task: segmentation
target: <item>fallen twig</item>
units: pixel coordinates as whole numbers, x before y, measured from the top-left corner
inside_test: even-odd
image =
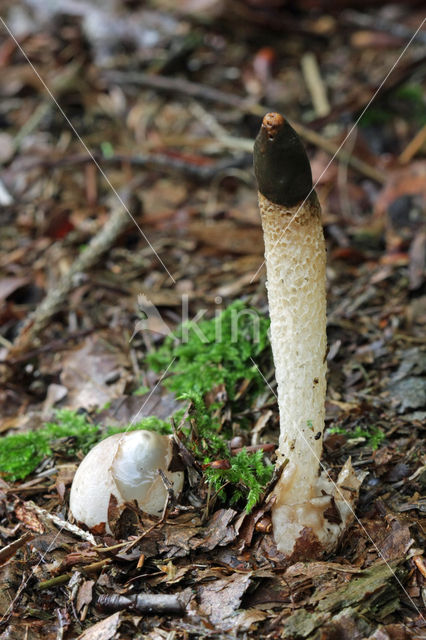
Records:
[[[401,23],[385,19],[376,14],[372,15],[367,13],[353,10],[346,10],[343,14],[342,18],[346,23],[354,25],[361,28],[376,31],[380,31],[406,41],[413,37],[415,41],[421,44],[426,44],[426,33],[421,30],[414,34],[415,30]]]
[[[58,100],[65,91],[78,88],[81,83],[81,63],[71,63],[66,68],[61,70],[55,77],[51,79],[49,83],[52,91]],[[50,97],[46,97],[37,107],[18,132],[13,141],[15,151],[18,150],[23,140],[33,132],[38,127],[40,123],[50,111],[54,105]]]
[[[28,158],[21,170],[30,170],[36,167],[47,168],[53,168],[73,166],[91,163],[94,159],[103,165],[115,165],[123,163],[136,167],[145,167],[160,171],[169,171],[183,174],[189,178],[201,181],[209,181],[218,174],[231,168],[245,167],[251,163],[251,157],[246,154],[226,158],[214,162],[198,165],[183,158],[174,157],[165,153],[140,153],[136,155],[116,154],[112,156],[106,157],[99,153],[93,152],[91,157],[87,154],[70,154],[55,158]],[[244,146],[243,151],[247,150]]]
[[[400,155],[398,159],[401,164],[408,164],[426,142],[426,123],[416,134],[414,137],[405,148]]]
[[[377,94],[382,77],[378,76],[375,82],[356,86],[350,90],[344,99],[333,105],[329,114],[324,117],[317,118],[310,123],[310,127],[316,129],[320,128],[331,122],[338,120],[344,113],[361,113],[365,107],[373,98]],[[411,60],[403,64],[398,65],[394,70],[384,86],[380,89],[381,98],[395,90],[405,82],[418,69],[424,66],[425,56],[421,53],[413,56]]]
[[[92,534],[81,529],[81,528],[62,519],[56,515],[49,512],[31,501],[25,501],[25,507],[35,512],[39,515],[49,520],[58,527],[67,531],[96,546],[96,541]]]
[[[311,96],[311,100],[316,114],[319,117],[327,116],[330,111],[330,105],[327,97],[327,93],[317,60],[316,56],[311,52],[306,52],[301,59],[301,65],[306,84]]]
[[[30,533],[31,532],[27,532],[18,539],[14,541],[8,545],[0,549],[0,565],[4,563],[10,559],[18,550],[28,542],[34,538],[34,534]]]
[[[48,589],[58,585],[63,584],[69,581],[74,573],[68,572],[40,582],[39,582],[36,588],[40,591]],[[98,570],[111,563],[111,558],[106,558],[106,559],[89,564],[79,568],[79,571],[86,573],[90,573]]]
[[[58,339],[50,341],[49,343],[42,345],[36,349],[31,350],[21,354],[15,358],[9,358],[6,360],[0,360],[0,364],[4,364],[11,367],[15,365],[32,359],[43,353],[47,352],[49,353],[67,349],[67,345],[69,342],[83,338],[93,333],[93,332],[108,328],[108,325],[97,325],[96,328],[86,329]]]
[[[231,455],[236,455],[245,449],[248,453],[252,453],[256,452],[260,450],[264,452],[273,452],[277,449],[277,445],[272,443],[262,443],[264,444],[259,444],[233,448],[231,450]]]
[[[129,610],[141,614],[171,615],[172,614],[178,615],[183,613],[185,609],[184,604],[178,595],[170,594],[149,594],[143,593],[141,594],[133,594],[128,596],[115,594],[111,595],[100,595],[97,601],[97,607],[107,611],[112,611]]]
[[[54,587],[58,585],[63,584],[69,581],[73,574],[69,572],[68,573],[57,576],[41,582],[37,586],[37,590],[43,590]]]
[[[102,254],[112,246],[118,237],[131,223],[131,219],[120,206],[111,215],[108,221],[92,239],[87,247],[77,258],[69,270],[62,278],[55,289],[51,290],[23,325],[8,354],[9,361],[17,358],[19,354],[31,347],[54,315],[62,309],[71,290],[77,285],[78,275],[85,272],[97,263]]]
[[[200,84],[187,81],[182,79],[142,73],[114,71],[106,71],[105,76],[108,81],[116,83],[128,83],[140,86],[153,88],[158,90],[179,93],[198,99],[212,101],[231,106],[245,113],[262,116],[272,108],[238,96],[228,94],[217,89]],[[339,149],[336,143],[325,138],[316,132],[298,123],[288,121],[300,136],[308,142],[322,149],[346,163],[363,175],[381,184],[385,183],[385,174],[367,163],[349,154],[343,149]]]
[[[413,556],[413,561],[419,571],[424,578],[426,578],[426,566],[424,560],[421,556]]]

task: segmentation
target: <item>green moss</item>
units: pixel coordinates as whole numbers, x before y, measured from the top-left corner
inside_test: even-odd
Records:
[[[192,404],[189,414],[189,419],[192,429],[188,439],[187,445],[205,467],[205,478],[222,500],[226,500],[228,493],[230,505],[240,501],[244,503],[248,513],[253,508],[273,474],[273,466],[265,464],[263,460],[263,452],[248,453],[246,449],[232,456],[225,436],[230,434],[222,434],[222,428],[211,407],[207,408],[202,398],[198,395],[193,394],[182,397],[182,399],[190,399]],[[209,468],[208,464],[219,459],[228,461],[230,467],[226,469]]]
[[[395,94],[398,98],[404,99],[410,101],[419,105],[423,105],[424,97],[424,93],[421,85],[408,83],[403,85],[396,89]]]
[[[114,149],[112,145],[109,141],[102,141],[100,145],[101,150],[102,154],[105,158],[110,158],[114,156]]]
[[[174,333],[166,338],[161,348],[147,356],[147,362],[157,372],[167,371],[174,374],[164,381],[165,385],[178,394],[204,394],[220,384],[225,384],[228,397],[232,400],[235,395],[237,381],[247,378],[252,380],[256,387],[263,388],[264,383],[260,374],[251,359],[262,353],[269,344],[267,336],[270,321],[240,301],[236,301],[215,318],[194,324],[190,322],[182,324]]]
[[[37,432],[26,433],[7,436],[2,438],[0,449],[0,473],[8,479],[12,481],[24,478],[28,475],[35,469],[45,456],[49,455],[51,451],[48,441],[45,437]]]
[[[2,438],[0,450],[0,472],[8,480],[12,481],[24,478],[32,472],[46,456],[51,455],[55,441],[64,438],[72,438],[71,442],[67,443],[67,454],[73,455],[79,450],[86,452],[99,438],[99,428],[88,421],[87,416],[67,409],[62,409],[56,413],[56,421],[47,423],[40,430],[10,435]]]
[[[149,388],[144,385],[142,385],[133,391],[133,395],[144,395],[148,393],[149,393]]]
[[[346,435],[349,439],[353,439],[364,438],[372,450],[376,450],[386,437],[384,433],[377,426],[373,425],[366,428],[364,428],[357,426],[353,431],[349,431],[343,427],[338,426],[330,428],[328,431],[333,434],[334,433],[342,434]]]
[[[130,427],[109,427],[104,431],[90,422],[86,414],[81,414],[69,409],[62,409],[56,412],[55,422],[49,422],[36,431],[15,434],[6,436],[1,439],[0,454],[0,474],[10,481],[23,479],[36,469],[45,457],[52,455],[56,448],[55,444],[61,439],[67,438],[67,445],[59,448],[66,449],[67,456],[72,457],[80,451],[85,454],[99,441],[115,433],[143,429],[154,430],[160,433],[171,433],[171,425],[153,416],[144,419]]]
[[[223,500],[226,496],[225,488],[230,484],[230,504],[234,504],[241,500],[246,500],[246,511],[250,512],[259,499],[265,486],[272,479],[273,469],[273,465],[266,465],[263,461],[263,452],[248,453],[246,449],[244,449],[236,455],[229,458],[231,467],[228,469],[223,469],[205,468],[206,479]]]
[[[167,338],[161,348],[148,356],[148,363],[158,371],[173,373],[164,383],[182,399],[190,402],[189,415],[182,426],[185,409],[179,410],[174,417],[175,423],[181,426],[187,445],[201,463],[206,465],[218,459],[229,460],[229,469],[206,468],[205,478],[223,500],[228,496],[231,504],[245,501],[247,510],[251,510],[272,475],[273,467],[264,463],[262,452],[249,453],[245,450],[232,457],[228,444],[232,434],[231,424],[220,419],[223,403],[206,404],[205,394],[221,383],[225,386],[227,398],[234,410],[240,409],[236,395],[238,381],[245,379],[251,380],[250,394],[245,396],[244,403],[264,389],[264,381],[251,359],[269,352],[268,330],[269,320],[237,301],[217,317],[200,323],[196,326],[189,323],[178,328],[174,335]],[[2,437],[0,451],[0,473],[8,480],[12,481],[24,478],[36,469],[45,457],[64,450],[70,457],[80,451],[85,453],[98,441],[113,434],[129,430],[150,429],[166,435],[172,431],[170,424],[152,415],[129,427],[108,427],[104,429],[91,423],[88,415],[65,409],[56,412],[55,419],[36,431]],[[58,441],[67,437],[66,446]]]
[[[419,126],[423,126],[426,122],[425,96],[423,88],[420,84],[408,83],[396,88],[395,95],[399,100],[403,100],[407,107],[407,112],[409,112],[411,119],[415,121]]]
[[[187,434],[189,437],[188,445],[202,462],[206,463],[221,457],[228,457],[229,453],[225,437],[230,435],[228,432],[222,433],[222,427],[214,412],[217,405],[207,407],[201,395],[193,392],[180,396],[180,400],[189,400],[191,403],[188,420],[191,427]]]
[[[247,511],[252,509],[272,475],[273,467],[264,463],[262,452],[249,453],[245,450],[232,457],[227,443],[232,436],[231,426],[220,420],[220,411],[224,401],[208,405],[204,395],[222,383],[225,387],[227,400],[233,409],[239,409],[236,397],[237,383],[245,378],[251,381],[250,393],[245,398],[245,402],[264,389],[264,380],[252,360],[267,352],[270,357],[268,336],[269,320],[246,306],[240,301],[236,301],[218,316],[210,320],[201,322],[196,326],[190,323],[180,326],[173,335],[167,337],[160,349],[148,355],[147,361],[157,371],[167,371],[173,374],[162,383],[174,390],[180,399],[190,401],[191,405],[186,432],[188,446],[199,461],[205,465],[221,458],[229,461],[230,469],[206,468],[205,475],[207,481],[223,500],[229,492],[231,504],[245,500]],[[179,424],[177,415],[174,420]]]
[[[374,106],[367,110],[361,117],[359,123],[360,127],[367,127],[377,125],[386,124],[392,120],[392,114],[388,109],[382,108],[378,106]]]
[[[140,429],[155,431],[161,434],[168,434],[172,433],[172,429],[170,424],[160,419],[155,416],[149,416],[134,424],[128,427],[108,427],[105,434],[102,439],[116,433],[120,433],[124,431],[131,431],[142,430]]]
[[[395,89],[382,103],[383,106],[374,105],[367,110],[362,116],[359,123],[361,127],[387,124],[393,120],[396,114],[415,124],[419,127],[423,126],[426,121],[425,100],[423,87],[419,84],[411,83],[407,83]]]

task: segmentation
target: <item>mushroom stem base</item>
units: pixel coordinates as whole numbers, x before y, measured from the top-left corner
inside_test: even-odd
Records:
[[[354,519],[354,506],[358,497],[359,489],[363,478],[356,475],[352,467],[350,458],[348,459],[341,471],[335,484],[325,471],[319,476],[315,485],[311,487],[308,495],[295,495],[294,489],[297,470],[292,462],[286,466],[275,490],[277,501],[272,511],[272,518],[275,541],[280,552],[293,559],[297,557],[317,557],[334,549],[345,531]]]

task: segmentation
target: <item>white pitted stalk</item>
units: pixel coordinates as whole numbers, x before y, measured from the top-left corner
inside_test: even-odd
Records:
[[[163,471],[176,495],[182,490],[184,475],[181,471],[167,471],[173,455],[173,443],[171,437],[145,430],[136,431],[116,434],[98,443],[85,457],[78,468],[73,480],[70,497],[70,510],[75,520],[91,528],[105,525],[105,530],[110,532],[108,521],[108,508],[111,494],[117,499],[117,506],[136,500],[140,509],[152,515],[161,515],[166,503],[168,493],[163,480],[157,470]]]
[[[271,341],[277,383],[280,418],[280,433],[277,464],[286,463],[275,489],[276,501],[272,511],[274,537],[279,550],[288,555],[296,554],[307,557],[318,555],[323,551],[332,549],[351,516],[351,507],[345,504],[346,499],[353,503],[351,491],[336,491],[335,486],[319,473],[324,429],[326,381],[326,253],[319,201],[313,188],[310,164],[304,148],[296,133],[280,114],[272,113],[265,116],[254,146],[254,164],[259,192],[259,204],[264,235],[268,298],[271,324]],[[348,485],[356,491],[359,486],[348,462],[337,481],[340,487],[344,476]],[[327,520],[324,511],[333,512],[332,496],[338,509]]]

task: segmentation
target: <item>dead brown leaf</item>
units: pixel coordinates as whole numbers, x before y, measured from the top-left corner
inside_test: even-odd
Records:
[[[93,594],[93,587],[96,581],[92,580],[85,580],[78,590],[77,598],[76,603],[76,607],[77,613],[80,613],[84,606],[88,605],[92,602]]]
[[[78,636],[78,640],[109,640],[114,637],[120,625],[122,614],[117,612],[93,625]]]
[[[218,250],[231,253],[242,254],[256,254],[263,255],[264,247],[261,229],[240,227],[229,221],[220,221],[216,220],[213,224],[208,224],[201,222],[193,222],[189,224],[189,233],[208,246],[214,247]]]
[[[202,550],[211,551],[217,546],[224,546],[236,539],[237,533],[234,526],[229,523],[237,516],[238,512],[232,509],[221,509],[215,512],[206,529],[203,540],[193,546]]]
[[[129,347],[123,333],[108,331],[99,331],[96,335],[88,336],[78,348],[64,355],[61,382],[68,389],[67,404],[72,409],[82,408],[90,409],[101,407],[122,394],[129,379],[130,362],[129,357]]]
[[[215,627],[223,631],[227,631],[235,627],[235,612],[240,607],[243,595],[251,584],[251,579],[252,571],[244,574],[235,574],[209,584],[198,586],[197,593],[200,603],[199,610],[201,614],[207,616]]]
[[[392,518],[390,525],[390,531],[380,546],[380,550],[385,560],[389,561],[404,557],[410,547],[413,543],[408,525],[402,523],[396,518]]]
[[[15,510],[15,514],[18,519],[19,520],[24,523],[27,528],[36,533],[42,534],[44,532],[44,528],[42,524],[33,510],[26,507],[25,503],[20,503],[16,504]]]
[[[410,164],[409,166],[394,170],[388,173],[388,181],[376,201],[375,210],[375,215],[381,217],[388,209],[390,204],[398,198],[407,194],[421,194],[426,198],[426,161],[418,161]]]

